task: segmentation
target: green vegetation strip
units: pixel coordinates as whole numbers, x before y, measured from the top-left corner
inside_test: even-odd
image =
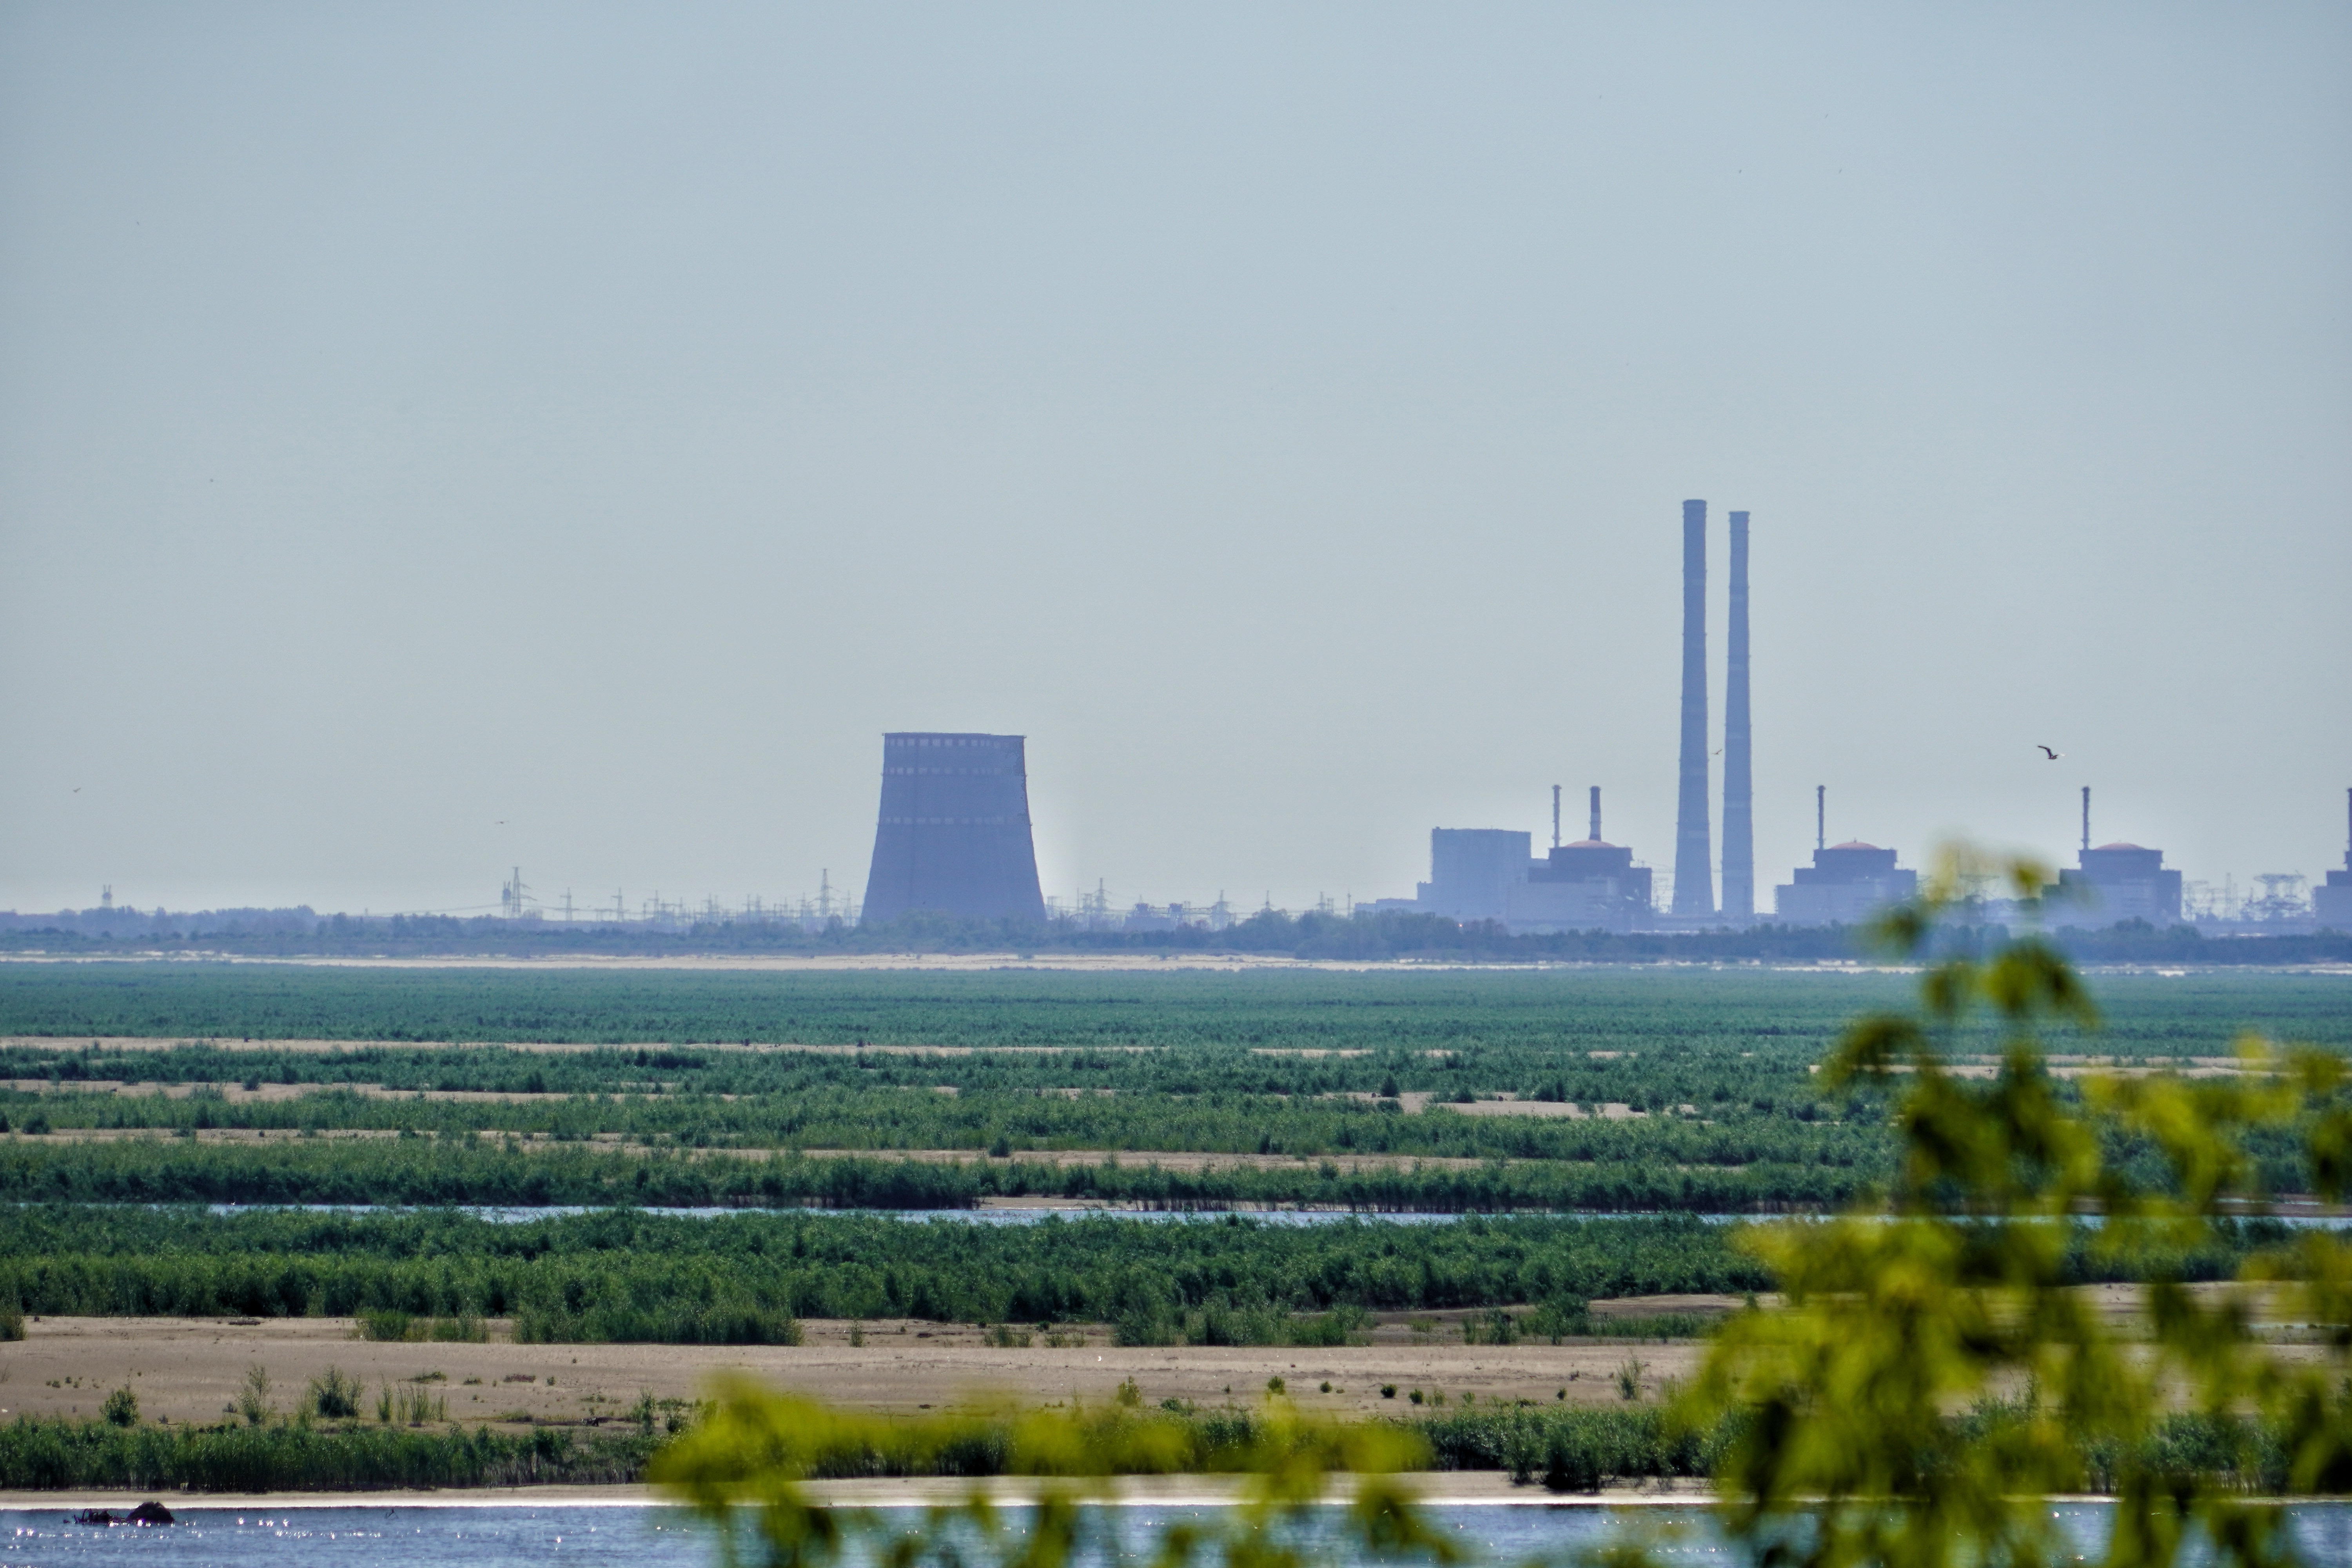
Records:
[[[1185,1209],[1250,1204],[1305,1204],[1365,1212],[1630,1211],[1750,1212],[1769,1206],[1823,1207],[1851,1192],[1856,1175],[1840,1167],[1769,1164],[1744,1170],[1679,1169],[1630,1155],[1594,1163],[1496,1162],[1467,1168],[1343,1170],[1337,1165],[1187,1172],[1117,1159],[1064,1167],[971,1158],[950,1164],[875,1155],[816,1158],[609,1152],[578,1143],[511,1150],[493,1142],[287,1140],[244,1146],[155,1140],[90,1142],[22,1138],[0,1142],[0,1201],[133,1203],[713,1206],[858,1209],[962,1209],[996,1197],[1058,1198]]]
[[[641,1479],[658,1439],[639,1432],[581,1434],[544,1428],[520,1435],[476,1430],[288,1424],[261,1426],[123,1426],[102,1422],[23,1418],[0,1426],[0,1489],[23,1489],[128,1488],[213,1491],[329,1490],[632,1482]]]
[[[1129,1343],[1201,1337],[1211,1317],[1554,1305],[1570,1317],[1585,1300],[1672,1293],[1736,1293],[1769,1289],[1770,1277],[1734,1246],[1728,1226],[1677,1216],[1600,1221],[1527,1216],[1431,1225],[1356,1220],[1302,1227],[1241,1219],[1158,1221],[1093,1218],[1006,1226],[814,1213],[694,1219],[619,1211],[504,1225],[445,1212],[377,1216],[265,1211],[220,1217],[189,1210],[48,1205],[0,1210],[0,1299],[33,1314],[167,1316],[352,1316],[388,1310],[424,1318],[512,1317],[519,1338],[548,1342],[793,1342],[797,1318],[911,1317],[972,1323],[1112,1322]],[[2137,1259],[2135,1271],[2176,1270],[2185,1278],[2226,1278],[2249,1247],[2279,1239],[2275,1223],[2224,1225],[2222,1240],[2193,1255]],[[2095,1259],[2078,1236],[2073,1274],[2081,1280],[2137,1277]]]
[[[1823,1098],[1810,1068],[1852,1009],[1895,996],[1900,976],[1745,972],[1328,974],[595,974],[134,965],[0,965],[0,1033],[38,1037],[0,1047],[0,1197],[131,1201],[597,1203],[953,1207],[999,1194],[1100,1197],[1175,1205],[1303,1201],[1371,1208],[1581,1208],[1735,1212],[1831,1206],[1892,1175],[1885,1102],[1874,1089]],[[2242,1026],[2336,1048],[2352,1046],[2343,979],[2310,974],[2116,975],[2101,984],[2105,1027],[2053,1040],[2053,1049],[2139,1062],[2215,1056]],[[1011,1154],[1074,1150],[1387,1160],[1401,1168],[1368,1173],[1309,1165],[1279,1171],[1039,1170]],[[693,1153],[859,1151],[883,1164],[722,1166]],[[2297,1179],[2291,1131],[2263,1129],[2251,1149],[2273,1191]],[[178,1148],[83,1151],[53,1135],[88,1131],[181,1135]],[[955,1047],[968,1055],[745,1050],[745,1040]],[[970,1151],[963,1171],[907,1170],[887,1156],[921,1149]],[[348,1131],[429,1134],[398,1148],[318,1148]],[[215,1129],[257,1133],[268,1146],[222,1150],[194,1136]],[[1552,1114],[1455,1114],[1505,1095]],[[1486,1162],[1475,1171],[1412,1172],[1412,1160]],[[350,1040],[347,1049],[271,1048],[270,1039]],[[177,1095],[98,1091],[115,1083],[179,1085]],[[604,1042],[561,1054],[498,1042]],[[154,1048],[92,1045],[119,1035],[157,1040]],[[385,1045],[398,1039],[490,1041],[462,1046]]]
[[[343,1423],[153,1426],[22,1417],[0,1426],[0,1489],[28,1490],[119,1489],[207,1491],[340,1490],[638,1482],[667,1439],[646,1427],[583,1433],[547,1427],[519,1435],[453,1426],[418,1429]],[[1430,1469],[1503,1472],[1557,1491],[1591,1491],[1611,1483],[1708,1476],[1724,1437],[1676,1430],[1654,1405],[1570,1409],[1517,1405],[1384,1424],[1418,1438]],[[978,1415],[932,1423],[919,1439],[868,1438],[812,1456],[815,1479],[1003,1475],[1017,1470],[1016,1441],[1008,1417]],[[1255,1412],[1230,1409],[1136,1414],[1117,1410],[1087,1417],[1097,1451],[1150,1450],[1156,1469],[1209,1473],[1243,1468],[1265,1422]],[[2187,1414],[2162,1423],[2155,1444],[2160,1462],[2231,1478],[2243,1490],[2276,1493],[2286,1473],[2276,1437],[2255,1424]],[[2018,1413],[1997,1408],[1972,1413],[1959,1423],[1992,1436],[2015,1422]],[[2112,1482],[2120,1455],[2092,1455],[2091,1479],[2103,1490]],[[1149,1426],[1162,1442],[1122,1441],[1120,1429]]]
[[[1705,1045],[1792,1040],[1809,1062],[1856,1010],[1891,1005],[1908,992],[1907,977],[1885,973],[1718,970],[1359,973],[801,973],[640,972],[623,973],[442,969],[358,970],[278,964],[10,964],[0,967],[0,1036],[109,1037],[670,1044],[749,1040],[985,1047],[1013,1045],[1315,1047],[1408,1052],[1470,1047],[1626,1048],[1673,1037]],[[2241,1026],[2320,1043],[2352,1044],[2340,976],[2203,973],[2103,976],[2098,989],[2108,1024],[2098,1048],[2126,1053],[2208,1052]]]

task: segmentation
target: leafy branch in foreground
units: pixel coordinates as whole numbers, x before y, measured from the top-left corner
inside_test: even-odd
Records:
[[[1678,1414],[1698,1430],[1732,1423],[1716,1476],[1730,1534],[1766,1560],[1835,1565],[2048,1562],[2071,1552],[2040,1499],[2107,1482],[2116,1493],[2109,1563],[2169,1564],[2199,1536],[2223,1561],[2270,1563],[2291,1556],[2281,1507],[2248,1496],[2256,1433],[2283,1447],[2288,1489],[2305,1496],[2352,1490],[2352,1248],[2316,1230],[2248,1263],[2242,1284],[2201,1292],[2159,1274],[2145,1287],[2141,1326],[2130,1334],[2112,1327],[2063,1268],[2071,1217],[2102,1215],[2096,1247],[2116,1258],[2158,1254],[2209,1236],[2217,1215],[2262,1199],[2245,1139],[2265,1126],[2300,1130],[2315,1194],[2341,1200],[2352,1136],[2337,1058],[2242,1041],[2238,1071],[2224,1079],[2091,1077],[2076,1107],[2054,1092],[2038,1039],[2048,1020],[2095,1027],[2097,1016],[2079,980],[2057,951],[2030,936],[1987,955],[1927,966],[1916,1013],[1864,1017],[1847,1032],[1822,1075],[1832,1093],[1868,1082],[1894,1097],[1900,1172],[1889,1191],[1843,1218],[1759,1226],[1745,1242],[1781,1281],[1785,1305],[1738,1313],[1722,1330]],[[1898,954],[1917,957],[1972,864],[1952,855],[1921,900],[1885,920],[1881,936]],[[2326,1330],[2317,1357],[2295,1361],[2263,1341],[2253,1325],[2267,1289],[2272,1308]],[[2185,1407],[2226,1439],[2192,1460],[2163,1439]],[[2161,1151],[2162,1183],[2134,1182],[2106,1150],[2134,1140]],[[1988,1080],[1955,1069],[1990,1032],[2000,1064]],[[2005,870],[2026,897],[2047,879],[2021,862]]]
[[[1125,1554],[1114,1522],[1084,1503],[1104,1496],[1112,1476],[1175,1471],[1200,1464],[1196,1437],[1185,1422],[1113,1408],[1094,1415],[1033,1410],[1003,1422],[954,1415],[907,1421],[844,1413],[740,1381],[724,1385],[707,1419],[654,1458],[650,1476],[687,1500],[717,1528],[726,1562],[740,1563],[747,1543],[759,1562],[782,1568],[820,1568],[867,1558],[872,1544],[893,1568],[1055,1568],[1073,1561],[1117,1561]],[[1426,1523],[1393,1473],[1426,1459],[1427,1448],[1412,1434],[1384,1423],[1342,1425],[1305,1420],[1277,1396],[1216,1464],[1248,1477],[1239,1503],[1212,1524],[1171,1526],[1156,1543],[1155,1568],[1215,1564],[1223,1568],[1297,1568],[1337,1545],[1381,1558],[1452,1564],[1459,1549]],[[812,1499],[802,1483],[835,1468],[843,1452],[892,1454],[897,1473],[1008,1473],[1046,1478],[1019,1531],[1013,1531],[984,1491],[928,1511],[918,1527],[892,1533],[871,1513],[826,1506]],[[1327,1481],[1336,1471],[1359,1478],[1337,1542],[1321,1524]]]

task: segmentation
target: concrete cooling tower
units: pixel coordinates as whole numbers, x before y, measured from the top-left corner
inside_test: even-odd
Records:
[[[879,816],[861,921],[884,923],[916,910],[967,918],[1044,921],[1045,911],[1035,864],[1025,782],[1025,737],[968,733],[886,733]]]

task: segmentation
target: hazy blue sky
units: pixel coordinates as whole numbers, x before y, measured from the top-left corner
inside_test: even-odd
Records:
[[[1410,894],[1433,826],[1548,827],[1549,785],[1606,786],[1610,837],[1672,867],[1680,501],[1705,496],[1715,511],[1715,721],[1720,726],[1723,510],[1753,511],[1759,884],[1810,851],[1813,785],[1831,786],[1831,831],[1923,852],[1947,833],[2071,854],[2079,785],[2097,786],[2097,836],[2161,846],[2192,879],[2340,864],[2352,740],[2352,8],[2341,5],[117,5],[77,0],[0,11],[0,907],[296,902],[382,910],[490,904],[509,864],[545,896],[779,896],[864,879],[885,729],[1024,731],[1047,890],[1277,901]]]

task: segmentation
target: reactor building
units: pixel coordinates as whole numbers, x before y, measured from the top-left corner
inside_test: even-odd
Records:
[[[2352,822],[2347,822],[2347,844],[2344,868],[2328,871],[2324,884],[2312,889],[2313,912],[2318,925],[2352,933]],[[2352,790],[2347,790],[2347,817],[2352,817]]]
[[[897,732],[886,733],[878,820],[861,923],[885,923],[919,910],[961,918],[1043,922],[1045,916],[1026,793],[1025,737],[978,733]]]
[[[1916,896],[1916,871],[1896,866],[1897,851],[1854,840],[1830,847],[1825,840],[1825,786],[1816,786],[1816,847],[1811,866],[1793,868],[1791,883],[1775,889],[1775,914],[1783,924],[1799,926],[1850,925],[1862,923],[1887,907]]]
[[[1531,861],[1523,880],[1510,889],[1504,920],[1512,931],[1547,934],[1597,930],[1626,931],[1645,926],[1652,912],[1652,870],[1633,866],[1632,848],[1605,842],[1601,836],[1600,787],[1591,788],[1589,831],[1585,840],[1552,846],[1547,858]]]
[[[2060,869],[2060,886],[2045,901],[2051,924],[2059,927],[2105,926],[2137,919],[2160,928],[2179,924],[2182,906],[2182,873],[2162,867],[2163,851],[2118,841],[2094,848],[2091,844],[2091,790],[2082,787],[2082,837],[2077,868]]]

